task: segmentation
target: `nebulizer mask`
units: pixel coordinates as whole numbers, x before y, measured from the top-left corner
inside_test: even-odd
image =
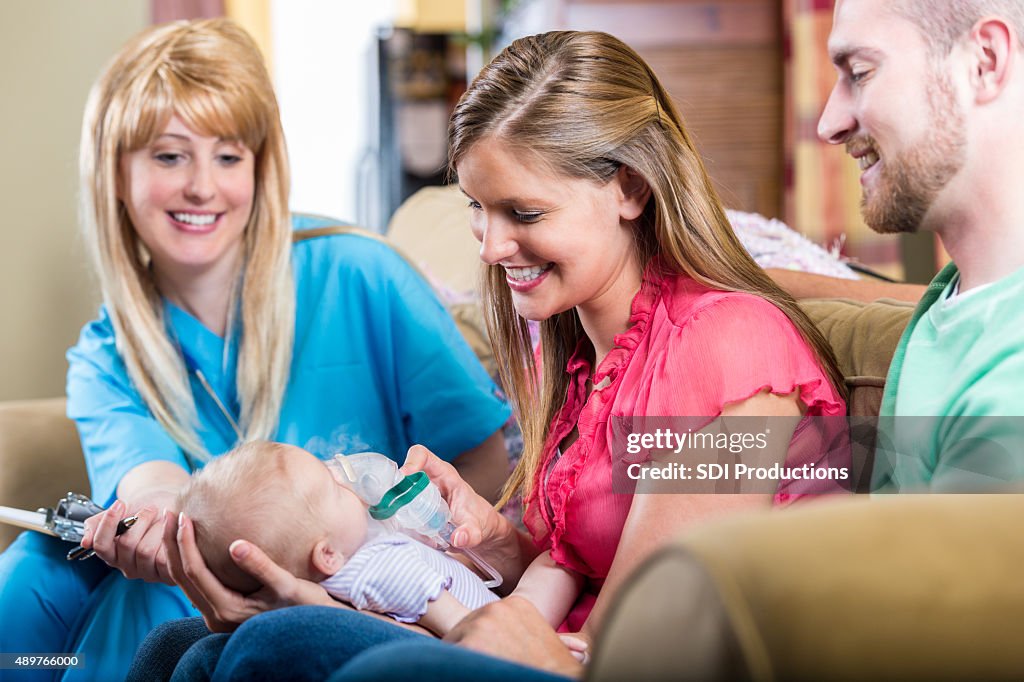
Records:
[[[405,476],[400,473],[396,462],[379,453],[367,452],[351,455],[338,454],[326,463],[368,507],[369,516],[391,531],[401,533],[418,540],[421,536],[434,542],[439,549],[458,551],[468,556],[483,573],[491,577],[483,583],[489,588],[499,587],[503,581],[500,574],[473,550],[456,548],[451,545],[451,536],[455,529],[450,510],[439,490],[422,471]]]

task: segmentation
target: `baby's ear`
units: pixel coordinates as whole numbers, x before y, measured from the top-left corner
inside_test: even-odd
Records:
[[[331,576],[338,572],[345,563],[345,557],[331,545],[328,539],[324,538],[317,542],[313,550],[311,560],[315,569],[326,576]]]

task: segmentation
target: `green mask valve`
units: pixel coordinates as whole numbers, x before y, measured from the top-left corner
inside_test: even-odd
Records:
[[[402,508],[414,500],[430,483],[429,479],[423,471],[418,471],[407,476],[387,491],[381,498],[379,503],[369,507],[369,513],[372,518],[379,521],[389,519]]]

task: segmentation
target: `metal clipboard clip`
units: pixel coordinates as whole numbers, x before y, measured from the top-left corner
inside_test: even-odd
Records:
[[[0,521],[48,534],[79,545],[67,553],[67,560],[82,560],[90,558],[95,553],[90,549],[85,549],[79,544],[84,536],[85,520],[105,510],[87,496],[69,491],[53,508],[39,508],[35,513],[6,507],[0,507]],[[131,516],[119,521],[114,535],[120,535],[128,530],[137,520],[137,516]]]

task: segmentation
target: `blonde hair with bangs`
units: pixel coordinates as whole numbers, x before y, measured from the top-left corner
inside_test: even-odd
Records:
[[[81,195],[80,223],[99,277],[104,302],[113,324],[118,349],[131,380],[156,420],[193,460],[207,461],[210,457],[196,432],[198,417],[185,362],[175,341],[167,336],[160,293],[156,286],[147,253],[117,195],[120,155],[151,145],[175,114],[196,132],[241,142],[255,154],[255,193],[252,213],[245,229],[241,270],[231,296],[240,303],[229,308],[228,333],[238,324],[240,335],[236,382],[240,405],[239,423],[243,441],[271,437],[276,428],[290,367],[295,316],[291,266],[291,224],[288,210],[289,168],[277,102],[259,49],[247,33],[228,19],[175,22],[153,27],[132,39],[106,68],[90,92],[83,123],[80,159]]]
[[[750,257],[732,230],[697,151],[671,99],[648,66],[630,47],[604,32],[549,32],[516,40],[480,72],[458,104],[449,123],[449,173],[456,174],[459,161],[477,144],[492,139],[529,151],[568,177],[607,183],[622,165],[635,170],[650,186],[652,197],[636,224],[635,245],[644,266],[656,255],[668,271],[685,274],[711,289],[752,293],[771,302],[787,315],[814,352],[836,392],[845,396],[845,387],[833,353],[822,335],[789,295],[780,289]],[[505,487],[503,503],[520,491],[529,494],[552,420],[567,399],[570,377],[562,370],[585,333],[574,308],[554,316],[540,323],[542,376],[539,380],[527,324],[515,311],[502,267],[484,266],[482,276],[485,316],[503,383],[516,409],[524,437],[524,455]]]

